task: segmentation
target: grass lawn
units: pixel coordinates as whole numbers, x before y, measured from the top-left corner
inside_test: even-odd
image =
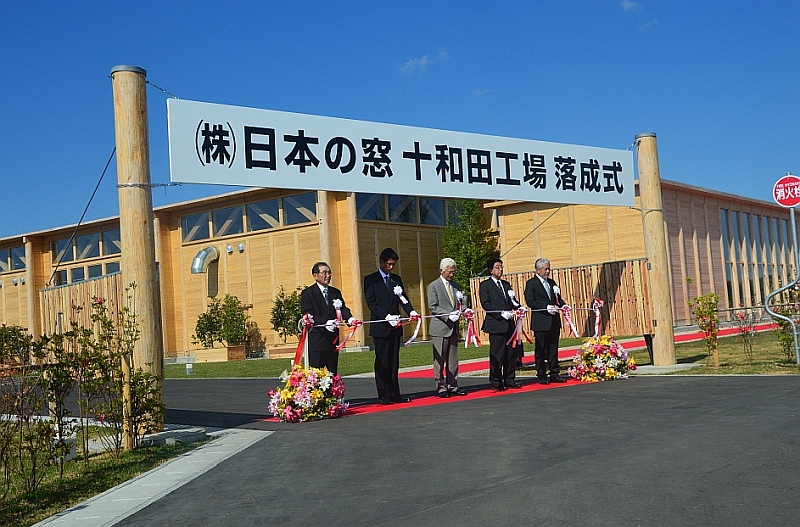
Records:
[[[108,456],[94,456],[86,467],[81,458],[66,462],[63,481],[58,479],[57,467],[50,467],[45,478],[37,491],[29,495],[23,494],[13,480],[7,496],[0,503],[0,524],[4,527],[22,527],[32,525],[143,473],[200,445],[201,443],[188,444],[164,445],[142,447],[130,452],[123,452],[118,460]]]
[[[752,345],[752,362],[747,360],[744,350],[744,344],[740,335],[718,339],[718,351],[720,359],[720,367],[716,369],[708,355],[704,341],[681,343],[676,345],[676,357],[678,363],[691,363],[701,365],[678,373],[683,375],[740,374],[800,374],[800,367],[795,362],[794,350],[789,358],[780,347],[775,331],[764,331],[753,336]],[[646,350],[638,350],[632,353],[638,365],[650,364],[649,358]]]
[[[720,368],[714,368],[708,359],[704,340],[676,344],[676,355],[678,363],[697,363],[702,365],[679,373],[684,374],[700,375],[709,374],[800,374],[800,368],[795,364],[794,353],[790,358],[780,349],[775,331],[768,331],[755,334],[753,338],[753,361],[749,364],[745,356],[741,336],[732,336],[719,339]],[[164,367],[165,378],[231,378],[278,377],[285,370],[291,369],[291,359],[252,359],[254,360],[210,363],[194,363],[192,376],[187,376],[184,364],[169,364]],[[374,367],[374,351],[341,353],[338,371],[344,376],[372,372]],[[400,350],[400,368],[431,365],[432,361],[432,351],[430,343],[415,343]],[[463,343],[458,351],[460,360],[488,358],[488,346],[463,348]],[[646,349],[630,352],[639,366],[651,363]],[[561,347],[579,345],[583,340],[565,338],[560,341]],[[525,343],[525,353],[533,352],[533,345]],[[570,361],[561,363],[564,371]]]
[[[256,359],[241,361],[198,363],[193,364],[193,375],[186,375],[186,368],[184,364],[168,364],[164,366],[164,378],[233,378],[278,377],[285,370],[291,370],[292,359]],[[374,352],[369,351],[341,353],[339,360],[339,373],[343,376],[374,372]],[[400,368],[421,366],[428,366],[432,364],[432,348],[430,343],[413,343],[407,347],[401,348],[400,357]],[[459,360],[488,359],[488,343],[477,348],[473,346],[465,349],[462,342],[459,351]],[[581,343],[580,339],[561,339],[561,346],[568,346]],[[526,352],[533,352],[533,345],[525,343],[524,348]]]

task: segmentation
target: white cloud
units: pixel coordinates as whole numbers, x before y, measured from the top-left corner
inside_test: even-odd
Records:
[[[484,95],[490,92],[490,90],[488,89],[475,89],[471,92],[474,96],[479,97]]]
[[[429,56],[427,54],[420,58],[409,59],[401,68],[400,71],[403,73],[423,73],[431,62]]]
[[[640,4],[637,2],[630,0],[622,0],[621,2],[621,6],[624,12],[625,11],[629,11],[638,8]]]
[[[645,31],[649,29],[652,26],[656,25],[659,22],[656,20],[652,20],[639,26],[638,29],[641,31]]]
[[[425,54],[424,56],[407,60],[400,69],[400,73],[412,74],[416,73],[421,74],[427,70],[429,66],[437,62],[448,60],[449,55],[446,49],[441,49],[436,52],[432,58],[430,54]]]

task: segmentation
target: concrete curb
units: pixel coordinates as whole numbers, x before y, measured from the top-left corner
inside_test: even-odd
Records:
[[[222,462],[273,433],[272,431],[262,431],[243,429],[225,429],[207,433],[216,439],[118,486],[38,523],[34,526],[105,527],[112,526],[171,492],[215,467]],[[186,441],[190,438],[199,437],[198,428],[161,432],[163,441]]]

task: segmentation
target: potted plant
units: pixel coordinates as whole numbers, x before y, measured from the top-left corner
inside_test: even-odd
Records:
[[[223,343],[227,348],[227,360],[239,360],[245,358],[245,345],[247,341],[247,317],[244,312],[244,308],[239,298],[233,295],[225,295],[222,301],[218,299],[213,299],[205,312],[199,315],[196,325],[193,341],[201,344],[207,348],[213,348],[216,343]]]

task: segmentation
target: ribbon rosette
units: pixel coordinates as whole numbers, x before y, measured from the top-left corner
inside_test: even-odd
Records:
[[[601,310],[605,302],[598,298],[595,298],[593,304],[593,308],[595,315],[595,323],[594,338],[598,338],[600,333],[601,325]]]
[[[402,304],[407,304],[408,300],[403,296],[403,291],[402,286],[398,285],[396,286],[395,286],[393,290],[394,294],[398,296]]]
[[[476,331],[474,317],[475,315],[473,309],[468,308],[462,312],[467,322],[467,328],[465,338],[465,347],[468,347],[471,342],[475,343],[475,347],[481,347],[481,342]]]
[[[336,311],[336,320],[340,322],[342,321],[342,317],[341,310],[343,304],[341,299],[337,298],[333,300],[332,304]]]
[[[456,299],[457,303],[456,309],[460,311],[462,311],[462,307],[464,296],[462,292],[463,291],[456,291],[455,294]]]
[[[517,302],[515,294],[513,290],[509,289],[507,292],[508,297],[511,301],[513,306],[516,308],[518,308],[522,306]]]

